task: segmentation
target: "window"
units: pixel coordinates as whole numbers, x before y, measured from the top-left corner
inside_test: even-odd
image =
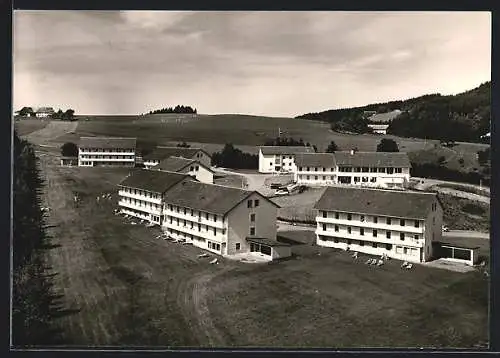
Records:
[[[339,212],[335,212],[335,219],[339,219]]]
[[[247,203],[247,208],[252,208],[252,200],[248,200]]]
[[[352,220],[352,215],[353,214],[349,213],[347,215],[347,220]]]
[[[315,176],[315,180],[318,180],[318,176],[316,174]]]
[[[255,199],[254,202],[254,206],[257,207],[259,206],[259,199]]]
[[[386,238],[389,239],[391,238],[391,232],[390,231],[386,231]]]
[[[306,171],[310,171],[310,169],[311,168],[307,167]]]
[[[255,227],[250,227],[250,235],[253,236],[255,235]]]
[[[364,241],[360,241],[359,246],[364,246]]]
[[[201,224],[198,224],[198,231],[201,231]]]
[[[323,226],[323,231],[326,231],[327,230],[326,225],[326,224],[321,225]]]
[[[241,245],[240,243],[236,243],[235,245],[235,249],[238,251],[239,249],[240,251]]]
[[[251,214],[250,217],[250,222],[255,222],[255,214]]]
[[[213,228],[213,235],[216,236],[216,228]]]
[[[373,230],[373,231],[372,234],[373,232],[373,237],[377,237],[377,230]]]
[[[378,168],[378,172],[381,173],[385,173],[385,168]]]
[[[391,225],[391,218],[386,218],[386,223],[387,225]]]
[[[417,234],[415,235],[414,236],[414,240],[419,240],[419,235]]]
[[[378,223],[378,217],[374,216],[373,219],[373,223]]]
[[[217,215],[214,214],[213,216],[214,222],[217,222]]]
[[[299,167],[299,171],[303,171],[303,168],[301,167]]]
[[[327,218],[327,212],[325,211],[322,212],[323,218]]]
[[[403,241],[405,240],[405,234],[404,233],[400,233],[400,240]]]
[[[360,221],[363,222],[365,221],[365,216],[363,215],[360,216]]]
[[[318,171],[318,169],[319,168],[315,167],[315,171]]]
[[[360,235],[363,236],[364,236],[364,228],[360,228]]]
[[[338,238],[334,238],[334,243],[338,243],[339,241],[339,239]]]
[[[209,213],[206,213],[205,218],[206,216],[206,220],[209,220]]]
[[[222,235],[225,235],[226,233],[226,229],[222,229]]]
[[[324,173],[326,170],[326,168],[325,167],[322,168],[323,170]]]
[[[347,244],[350,245],[352,244],[352,240],[347,240]]]
[[[184,215],[186,215],[186,209],[185,207],[183,211]]]
[[[338,232],[339,230],[339,226],[337,225],[335,225],[335,232]]]
[[[180,213],[180,207],[176,207],[177,214],[178,213]]]
[[[387,169],[387,174],[393,174],[394,172],[394,168],[390,167],[388,168]]]
[[[369,168],[367,167],[363,167],[362,170],[362,172],[369,172]]]
[[[371,177],[370,180],[371,183],[376,183],[376,179],[378,178],[375,177]]]
[[[205,225],[205,231],[208,231],[208,225]]]
[[[386,250],[391,250],[392,249],[392,245],[390,244],[386,244]]]
[[[356,183],[360,181],[360,177],[354,177],[354,182]]]
[[[307,180],[310,180],[310,176],[308,174],[306,177]]]
[[[408,249],[405,247],[403,249],[403,253],[406,254],[407,254]]]
[[[395,168],[395,172],[398,173],[402,173],[402,168]]]
[[[373,242],[372,245],[373,248],[377,248],[377,243],[375,242]]]
[[[350,235],[351,233],[351,227],[349,226],[348,228],[347,226],[347,230]]]
[[[405,220],[404,219],[400,219],[400,226],[405,226]]]

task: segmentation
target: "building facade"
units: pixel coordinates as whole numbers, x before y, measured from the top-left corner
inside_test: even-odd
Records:
[[[368,127],[371,128],[374,134],[378,134],[385,135],[387,134],[387,130],[389,126],[388,124],[368,124]]]
[[[52,107],[41,107],[39,108],[38,108],[35,114],[37,118],[45,118],[49,117],[56,112],[54,110]]]
[[[410,262],[425,262],[433,259],[433,243],[439,241],[442,236],[443,210],[440,202],[435,193],[408,192],[374,189],[339,187],[328,187],[314,207],[318,212],[316,219],[317,226],[316,231],[317,245],[359,252],[379,256],[385,254],[389,257]]]
[[[134,167],[135,165],[136,153],[136,138],[102,137],[81,137],[78,146],[78,165],[86,167],[101,166],[119,166]]]
[[[121,213],[145,220],[157,225],[162,225],[163,213],[163,197],[168,189],[177,184],[184,181],[193,180],[191,177],[182,174],[158,171],[140,170],[131,174],[122,181],[118,186],[119,199],[118,204]]]
[[[217,254],[224,256],[255,252],[267,256],[269,260],[286,255],[286,250],[274,248],[287,246],[276,241],[276,230],[277,205],[257,192],[191,181],[173,187],[164,195],[163,230],[172,238],[185,240],[193,245]],[[251,240],[266,239],[257,248]]]
[[[163,160],[157,165],[151,168],[153,169],[181,173],[191,176],[195,178],[200,182],[204,183],[213,184],[214,180],[214,172],[210,168],[195,160],[191,160],[179,157],[170,157]]]
[[[161,161],[166,159],[170,157],[179,157],[192,160],[195,160],[202,164],[206,167],[211,168],[211,156],[207,152],[200,148],[169,147],[158,147],[143,157],[143,162],[145,167],[149,169],[158,165]]]
[[[301,153],[314,153],[314,149],[312,147],[300,146],[261,146],[259,149],[259,173],[293,173],[295,170],[295,155]]]
[[[294,175],[294,180],[297,184],[313,186],[343,185],[381,188],[402,189],[406,188],[409,183],[410,177],[410,162],[406,153],[399,152],[395,153],[381,152],[363,152],[352,151],[348,152],[322,153],[307,153],[295,155],[295,159],[297,163]]]

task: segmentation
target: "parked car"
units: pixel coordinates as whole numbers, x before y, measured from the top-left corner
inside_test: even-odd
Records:
[[[277,190],[275,193],[276,196],[288,195],[289,193],[288,191],[284,190]]]

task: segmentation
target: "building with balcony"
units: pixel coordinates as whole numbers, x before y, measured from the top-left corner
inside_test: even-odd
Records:
[[[324,186],[337,184],[337,167],[334,154],[332,153],[300,153],[295,155],[295,161],[294,182],[300,185],[315,186]]]
[[[412,262],[425,262],[433,259],[433,243],[440,241],[442,236],[443,208],[436,194],[429,193],[347,187],[328,187],[314,207],[318,212],[316,218],[317,227],[315,232],[317,245],[355,251],[373,255],[380,255],[385,254],[389,257]]]
[[[170,157],[181,157],[186,159],[195,160],[202,164],[206,167],[211,168],[211,156],[207,152],[200,148],[169,147],[159,147],[155,148],[152,152],[147,154],[143,156],[144,166],[149,169],[157,165],[162,161]]]
[[[78,166],[84,166],[88,167],[99,166],[119,166],[134,167],[135,165],[136,153],[136,138],[104,137],[81,137],[78,146]]]
[[[165,192],[164,198],[164,206],[162,227],[169,236],[175,239],[181,239],[196,246],[217,254],[225,256],[236,255],[245,253],[263,255],[269,260],[290,256],[290,249],[289,245],[276,241],[276,231],[277,205],[257,192],[217,185],[206,184],[195,181],[184,181]]]
[[[204,183],[213,184],[214,180],[214,172],[210,168],[195,160],[192,160],[179,157],[170,157],[163,160],[157,165],[151,168],[153,169],[172,172],[175,172],[189,175],[195,178],[199,181]]]
[[[168,172],[147,170],[139,170],[132,173],[119,183],[118,188],[119,200],[118,205],[121,213],[129,215],[141,219],[146,220],[154,224],[161,225],[163,216],[163,197],[168,189],[184,181],[192,181],[194,179],[188,175]]]
[[[300,146],[261,146],[259,149],[259,173],[291,173],[295,171],[295,155],[301,153],[314,153],[314,149],[312,147]]]

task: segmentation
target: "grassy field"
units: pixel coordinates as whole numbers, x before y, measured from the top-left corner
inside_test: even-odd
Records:
[[[440,193],[438,195],[443,205],[443,222],[449,229],[456,230],[472,230],[476,231],[489,232],[490,226],[490,206],[484,203],[456,197],[454,196]]]
[[[489,188],[487,189],[480,189],[475,187],[456,184],[448,183],[443,183],[434,186],[430,188],[431,190],[435,188],[447,188],[461,191],[479,195],[484,196],[490,197],[490,192]]]
[[[116,201],[116,184],[127,175],[128,169],[112,168],[63,168],[57,166],[57,150],[45,149],[40,158],[46,182],[46,200],[51,209],[49,217],[54,244],[61,245],[51,251],[50,263],[56,272],[55,287],[64,297],[66,308],[73,309],[74,313],[59,319],[69,345],[156,345],[177,347],[202,346],[267,346],[312,347],[396,346],[469,347],[487,341],[487,281],[478,273],[463,274],[419,266],[411,271],[401,271],[398,261],[391,261],[381,268],[369,267],[343,253],[306,244],[293,247],[294,259],[270,265],[244,264],[224,259],[216,266],[207,264],[210,258],[199,259],[195,256],[202,251],[189,245],[180,245],[154,238],[159,230],[130,224],[124,219],[112,214]],[[311,233],[285,233],[280,234],[299,242]],[[96,196],[112,192],[112,200],[101,200],[96,206]],[[77,192],[83,201],[76,207],[72,200]]]
[[[14,127],[16,131],[19,136],[23,136],[33,132],[44,128],[44,127],[50,122],[46,120],[34,119],[21,119],[19,120],[14,122]]]

